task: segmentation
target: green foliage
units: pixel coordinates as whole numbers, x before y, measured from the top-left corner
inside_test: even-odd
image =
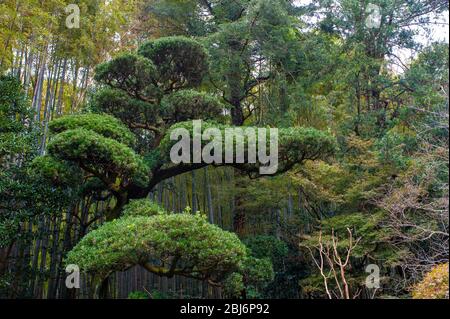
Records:
[[[347,249],[349,244],[348,235],[348,228],[353,232],[353,241],[360,239],[358,244],[353,251],[352,258],[362,258],[367,255],[376,256],[384,259],[387,264],[395,265],[401,257],[393,247],[389,248],[385,243],[389,241],[391,233],[388,228],[383,227],[383,223],[385,219],[383,212],[374,212],[370,214],[359,213],[343,214],[322,220],[320,224],[323,242],[331,245],[331,234],[334,230],[335,237],[339,239],[337,248],[343,252]],[[313,247],[318,246],[319,232],[315,232],[306,240],[302,242],[302,245]]]
[[[205,20],[199,15],[193,14],[199,4],[198,1],[192,0],[185,0],[181,1],[177,0],[164,0],[162,1],[158,0],[147,4],[153,15],[164,18],[165,27],[160,30],[161,36],[176,35],[183,35],[187,34],[195,36],[204,36],[206,31],[204,26]],[[185,13],[189,12],[189,14]]]
[[[224,105],[216,98],[206,93],[203,93],[192,90],[182,90],[165,96],[161,102],[161,106],[162,112],[161,116],[168,119],[169,123],[174,123],[197,119],[210,120],[219,120],[224,110]]]
[[[283,154],[293,162],[297,162],[301,159],[315,160],[331,156],[336,150],[336,146],[335,139],[329,133],[311,128],[285,128],[280,129],[279,142],[280,148],[279,152]]]
[[[272,264],[279,266],[288,253],[288,247],[286,243],[281,240],[277,239],[276,237],[264,235],[254,236],[245,239],[244,242],[246,246],[250,249],[252,256],[259,259],[263,258],[267,258],[271,260]]]
[[[273,281],[275,275],[273,270],[272,261],[268,258],[260,258],[248,257],[244,262],[242,269],[243,279],[246,289],[246,296],[250,298],[259,298],[263,297],[262,293],[269,283]]]
[[[224,283],[224,292],[227,297],[236,298],[241,298],[245,292],[245,298],[266,298],[265,291],[269,284],[273,283],[275,276],[275,269],[279,269],[284,259],[288,253],[288,249],[287,244],[273,236],[252,236],[243,241],[248,248],[250,256],[245,259],[239,271],[234,273],[228,277]]]
[[[148,177],[147,172],[148,170],[143,161],[131,148],[113,139],[105,137],[93,131],[88,130],[81,128],[66,131],[55,136],[49,145],[49,153],[53,156],[60,159],[81,163],[83,168],[100,176],[105,176],[109,179],[111,184],[117,182],[111,177],[115,176],[133,180],[138,183],[146,182]]]
[[[62,162],[58,162],[48,156],[38,157],[37,141],[39,136],[36,129],[38,124],[32,122],[32,112],[20,83],[14,78],[1,76],[0,81],[0,234],[0,250],[2,250],[1,263],[6,262],[4,253],[13,243],[18,247],[25,247],[30,244],[30,237],[23,227],[24,223],[33,223],[36,217],[51,216],[59,212],[62,208],[73,202],[80,179],[80,172],[78,168]],[[11,273],[9,277],[0,278],[1,294],[4,290],[12,289],[12,285],[27,277],[29,265],[17,265],[18,273]],[[49,179],[53,180],[55,184],[48,183]],[[21,282],[19,284],[28,285]]]
[[[30,194],[33,190],[33,186],[27,179],[26,169],[20,165],[16,164],[11,165],[10,160],[13,159],[21,160],[26,164],[35,155],[36,149],[34,144],[34,140],[37,136],[30,126],[31,113],[22,88],[19,81],[13,77],[5,76],[0,76],[0,248],[8,247],[11,243],[20,238],[19,228],[21,222],[27,218],[30,213],[25,205],[29,204]]]
[[[151,293],[151,299],[161,300],[174,299],[179,299],[177,298],[171,298],[171,295],[167,293],[156,290],[153,290]]]
[[[23,130],[23,125],[17,118],[18,116],[25,120],[31,113],[27,105],[23,90],[19,81],[15,78],[11,76],[0,76],[0,125],[1,133],[12,132],[17,132]]]
[[[32,162],[30,166],[30,174],[34,175],[35,177],[50,181],[54,185],[59,186],[63,186],[69,187],[82,184],[82,174],[79,168],[71,163],[70,162],[60,161],[50,156],[47,155],[45,156],[36,157]]]
[[[259,298],[263,297],[263,291],[274,278],[274,273],[271,260],[268,258],[261,258],[259,259],[252,256],[248,256],[243,261],[238,271],[230,275],[224,282],[224,293],[229,298],[239,298],[243,296],[247,298]]]
[[[195,87],[200,85],[208,69],[207,54],[206,50],[196,41],[183,37],[168,37],[146,42],[139,48],[138,53],[153,62],[157,69],[158,76],[157,79],[158,85],[164,92]]]
[[[123,217],[148,217],[166,214],[168,213],[159,205],[154,202],[150,201],[147,199],[141,199],[137,200],[133,200],[123,208]]]
[[[354,0],[349,1],[342,1],[339,6],[332,5],[327,1],[319,1],[320,6],[327,12],[325,22],[332,31],[343,35],[345,34],[349,35],[348,40],[352,42],[364,45],[367,52],[377,58],[381,57],[385,54],[393,54],[394,47],[389,44],[394,43],[402,48],[415,48],[419,45],[414,41],[415,32],[407,27],[418,23],[426,24],[434,17],[428,13],[437,14],[447,9],[449,4],[444,1],[433,3],[426,1],[413,1],[375,0],[370,3],[380,8],[381,19],[381,23],[376,32],[371,28],[367,27],[366,20],[371,11],[367,9],[367,3]],[[383,39],[377,39],[377,34],[383,34]],[[377,46],[370,45],[377,40]]]
[[[228,276],[224,282],[224,295],[228,298],[239,298],[242,294],[245,289],[244,278],[243,280],[243,275],[240,273],[235,272]]]
[[[180,214],[161,214],[150,216],[142,216],[130,213],[126,216],[103,225],[99,228],[87,234],[73,250],[67,255],[66,264],[78,264],[83,271],[95,273],[103,277],[113,271],[121,271],[135,265],[142,265],[156,274],[163,276],[172,276],[176,274],[194,277],[219,278],[239,267],[246,255],[246,248],[239,240],[236,235],[222,230],[217,226],[209,224],[203,215],[186,213]],[[172,266],[165,266],[169,262]],[[142,206],[136,209],[141,210]]]
[[[309,160],[315,160],[331,156],[336,151],[336,143],[333,137],[329,133],[310,128],[305,128],[300,127],[296,128],[282,128],[278,129],[279,172],[284,172],[290,169],[293,165],[300,164],[304,161]],[[169,156],[170,150],[177,142],[170,139],[171,131],[181,128],[186,129],[192,136],[193,128],[193,122],[182,122],[172,126],[161,142],[160,151],[162,156]],[[235,127],[209,122],[202,122],[202,133],[209,128],[216,128],[221,130],[222,136],[225,136],[225,130],[228,128],[232,129]],[[244,142],[244,150],[247,150],[249,139],[245,132],[246,127],[240,127],[243,131],[234,135],[233,141],[234,149],[238,137],[242,138]],[[238,166],[245,171],[257,173],[258,165],[246,164]],[[223,143],[219,148],[222,152],[226,152],[226,148]],[[256,139],[258,139],[258,128],[253,128],[256,133]],[[269,141],[269,134],[266,139]]]
[[[18,231],[19,233],[19,225],[18,221],[11,218],[5,219],[7,218],[2,218],[2,220],[0,220],[0,247],[8,247],[17,237],[16,238]]]
[[[128,296],[128,299],[150,299],[148,293],[140,291],[132,291],[134,292],[130,292]]]
[[[404,76],[404,86],[411,90],[416,103],[422,108],[434,109],[438,106],[444,104],[447,99],[440,89],[448,81],[449,71],[449,49],[447,44],[441,43],[435,43],[432,45],[424,49],[413,63]]]
[[[376,145],[379,150],[380,163],[381,161],[386,165],[392,165],[396,170],[405,169],[409,166],[410,162],[410,158],[408,155],[408,150],[410,150],[416,145],[416,141],[414,136],[409,136],[405,134],[400,134],[396,132],[391,130],[384,135],[377,143]]]
[[[32,118],[32,113],[25,98],[24,92],[19,81],[13,77],[9,76],[0,76],[0,166],[5,157],[20,153],[22,156],[26,156],[35,151],[35,144],[33,144],[33,140],[36,136],[29,124]]]
[[[120,89],[132,96],[136,98],[143,97],[150,97],[160,93],[155,85],[155,80],[157,77],[156,68],[152,61],[140,55],[125,53],[108,62],[98,65],[95,71],[95,80],[106,84],[111,87]]]
[[[92,102],[89,107],[92,111],[110,114],[118,118],[132,130],[137,141],[135,148],[136,152],[142,154],[154,154],[159,142],[170,126],[180,121],[195,119],[201,119],[222,120],[224,107],[213,95],[194,91],[201,83],[208,69],[207,54],[203,46],[194,40],[183,37],[170,37],[146,42],[141,46],[136,54],[122,54],[110,61],[99,65],[96,69],[95,79],[102,85],[92,98]]]
[[[91,105],[90,106],[94,112],[110,114],[119,119],[131,128],[133,128],[138,124],[145,125],[145,123],[157,123],[158,114],[160,114],[160,107],[154,104],[130,97],[127,93],[119,89],[109,88],[104,88],[95,94]]]
[[[54,120],[49,123],[49,128],[53,133],[58,134],[69,130],[80,129],[90,130],[107,138],[114,139],[127,145],[132,146],[134,142],[134,136],[119,120],[109,115],[87,114],[80,114],[78,115],[70,115]]]

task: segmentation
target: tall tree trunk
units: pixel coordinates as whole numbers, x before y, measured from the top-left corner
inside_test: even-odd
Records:
[[[42,92],[43,86],[46,60],[47,52],[47,48],[45,48],[45,50],[41,57],[40,65],[38,69],[39,70],[37,75],[33,98],[32,107],[34,109],[35,113],[35,121],[39,123],[41,118],[41,114]]]
[[[26,61],[24,79],[24,87],[25,97],[28,98],[29,93],[29,89],[31,77],[32,68],[34,56],[32,52],[31,48],[30,48],[26,57]]]
[[[54,224],[52,238],[52,245],[50,254],[51,258],[49,272],[48,291],[47,298],[52,299],[56,298],[57,280],[58,276],[57,269],[58,259],[59,243],[59,239],[61,224],[61,217],[57,216]]]
[[[196,172],[192,170],[191,175],[192,180],[191,182],[192,200],[192,210],[194,213],[198,211],[199,207],[198,206],[197,189],[196,176]]]
[[[38,272],[38,278],[37,283],[35,289],[35,298],[43,298],[43,291],[46,272],[47,253],[49,241],[50,231],[49,231],[51,224],[51,218],[44,218],[44,225],[42,234],[44,237],[41,244],[40,260],[40,264]]]
[[[215,221],[214,216],[214,212],[213,201],[212,196],[211,187],[208,176],[208,168],[204,168],[204,181],[206,190],[205,190],[207,202],[208,211],[209,221],[213,225]]]
[[[44,129],[41,142],[40,150],[40,154],[44,156],[47,139],[48,129],[49,122],[52,116],[53,111],[54,101],[53,96],[54,98],[53,88],[57,80],[55,77],[58,71],[59,67],[59,61],[53,68],[47,81],[47,89],[44,107]]]
[[[59,88],[59,91],[57,101],[57,110],[58,116],[61,116],[63,113],[62,104],[63,106],[63,97],[65,81],[66,77],[67,63],[67,59],[68,58],[64,59],[62,72],[61,81]]]
[[[39,253],[41,246],[43,233],[44,223],[44,216],[40,216],[42,217],[38,218],[38,222],[36,231],[35,235],[36,237],[36,241],[34,247],[33,257],[32,264],[32,276],[33,276],[30,283],[30,288],[33,295],[36,299],[35,289],[37,282],[38,277],[39,275],[38,271]]]

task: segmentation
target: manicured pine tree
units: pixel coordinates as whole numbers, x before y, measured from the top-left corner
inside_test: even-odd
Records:
[[[123,209],[131,200],[145,198],[160,183],[175,176],[209,166],[206,162],[173,164],[170,158],[170,151],[175,142],[169,139],[173,129],[183,127],[192,132],[192,120],[204,120],[203,129],[216,126],[223,131],[230,126],[222,114],[225,108],[216,97],[194,89],[199,88],[208,70],[208,55],[203,46],[191,39],[180,37],[170,37],[144,43],[136,53],[125,53],[97,67],[95,78],[99,83],[99,90],[93,98],[91,107],[94,112],[63,117],[49,123],[49,129],[53,135],[48,147],[48,156],[40,159],[42,163],[54,163],[55,167],[73,167],[84,177],[84,185],[88,188],[93,185],[115,198],[114,203],[104,213],[108,223],[101,227],[98,232],[109,231],[113,228],[128,229],[130,219],[119,219],[123,214]],[[310,128],[288,128],[279,130],[279,173],[286,172],[294,166],[308,160],[323,158],[333,153],[335,146],[333,137],[326,133]],[[179,274],[207,279],[215,278],[226,271],[221,271],[219,265],[229,271],[240,263],[233,262],[226,267],[222,265],[226,260],[216,261],[217,265],[199,270],[192,265],[183,271],[176,269],[178,259],[185,256],[172,256],[157,267],[149,263],[151,249],[143,243],[141,248],[137,242],[136,249],[144,249],[148,254],[144,256],[146,261],[134,259],[123,263],[114,262],[110,265],[106,261],[101,273],[104,280],[109,274],[108,270],[126,269],[131,265],[140,264],[153,273],[164,276]],[[108,242],[107,249],[127,251],[127,241],[114,244],[107,239],[116,237],[105,236],[102,240],[83,241],[74,251],[80,251],[87,242],[95,249]],[[228,165],[233,166],[255,177],[259,177],[259,164],[213,164],[217,166]],[[200,222],[195,215],[183,216],[169,215],[157,218],[169,218],[176,230],[178,218],[185,218],[187,223],[193,227]],[[212,231],[224,240],[231,235],[205,222],[201,229]],[[161,227],[152,216],[152,223],[142,229],[144,237]],[[235,248],[225,240],[221,249],[225,255]],[[187,246],[199,239],[193,235],[185,239]],[[84,264],[84,253],[79,253],[77,263]],[[137,221],[141,224],[150,222],[146,219]],[[233,239],[234,245],[239,245],[237,239]],[[87,266],[85,270],[98,270]],[[179,233],[184,233],[180,223]],[[209,258],[205,250],[204,260]],[[200,264],[205,261],[195,258]]]

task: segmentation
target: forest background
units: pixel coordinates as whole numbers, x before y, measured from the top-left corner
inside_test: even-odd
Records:
[[[315,1],[263,0],[84,0],[0,1],[0,298],[281,298],[312,299],[393,298],[448,298],[448,67],[448,1],[438,0],[323,0]],[[194,119],[212,120],[222,126],[276,127],[282,129],[280,173],[271,177],[259,177],[252,167],[171,166],[163,157],[170,129]],[[65,266],[71,261],[82,268],[81,289],[67,289]],[[68,28],[66,6],[76,4],[80,10],[79,28]]]

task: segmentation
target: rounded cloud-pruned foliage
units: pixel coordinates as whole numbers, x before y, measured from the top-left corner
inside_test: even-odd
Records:
[[[134,179],[141,182],[145,182],[148,177],[148,169],[142,159],[130,148],[114,139],[105,137],[93,131],[81,128],[65,131],[56,135],[50,143],[48,149],[50,155],[60,159],[79,163],[82,168],[106,180],[111,184],[115,183],[118,176],[129,180]]]
[[[70,186],[82,184],[82,175],[81,170],[77,166],[72,163],[64,161],[58,160],[50,156],[46,155],[35,158],[31,164],[30,169],[30,175],[36,177],[40,177],[44,180],[51,181],[52,184],[56,186]]]
[[[148,217],[159,215],[168,214],[161,206],[154,202],[147,199],[140,199],[138,200],[132,200],[129,204],[125,206],[123,212],[123,216],[128,217],[137,217],[141,216]]]
[[[207,53],[203,46],[197,42],[188,38],[176,36],[177,37],[167,37],[146,42],[139,48],[138,53],[153,62],[157,69],[158,75],[158,85],[165,91],[175,90],[185,88],[191,88],[199,85],[202,81],[208,69],[208,64]]]
[[[160,213],[153,215],[146,216],[146,210],[153,211],[152,205],[140,200],[129,207],[125,216],[119,219],[106,223],[99,228],[87,234],[81,241],[68,255],[66,260],[66,264],[76,264],[84,271],[98,275],[102,278],[115,271],[122,271],[136,265],[140,265],[152,273],[162,276],[170,277],[177,275],[218,282],[240,267],[247,254],[247,248],[236,235],[209,223],[204,216],[198,213],[193,214],[188,210],[181,214]]]
[[[62,117],[54,120],[49,123],[49,129],[56,134],[69,130],[78,129],[83,129],[93,131],[107,138],[115,139],[119,142],[129,145],[133,144],[135,139],[133,134],[129,130],[121,121],[114,117],[109,115],[89,114],[80,114],[78,115],[71,115]]]
[[[328,133],[312,128],[296,127],[294,128],[282,128],[278,129],[278,135],[279,167],[278,172],[281,173],[286,171],[296,164],[300,164],[308,160],[325,159],[333,154],[337,147],[334,137]],[[179,129],[186,129],[190,134],[192,139],[194,127],[192,121],[178,123],[172,126],[161,142],[160,151],[162,156],[169,156],[171,148],[179,141],[170,139],[172,131]],[[234,127],[206,121],[201,125],[202,133],[211,128],[218,128],[221,132],[222,136],[225,136],[225,130],[236,128]],[[242,164],[237,167],[249,173],[256,173],[259,168],[258,164]],[[244,151],[247,152],[248,146],[248,137],[244,134],[238,134],[244,141]],[[234,149],[237,141],[235,134],[233,141]],[[223,140],[222,152],[227,151]],[[256,135],[258,139],[258,129],[254,128]],[[243,132],[250,127],[241,127]],[[269,135],[266,140],[269,142]],[[221,156],[224,158],[225,154]]]
[[[127,93],[122,90],[114,88],[104,88],[98,92],[93,98],[93,102],[91,106],[92,109],[97,112],[110,114],[120,119],[131,128],[139,128],[146,127],[146,124],[154,125],[158,120],[160,112],[160,108],[158,105],[130,97]]]
[[[224,105],[215,97],[205,93],[192,90],[180,90],[164,97],[161,103],[162,117],[166,119],[167,122],[174,123],[198,119],[210,120],[215,119],[219,119],[223,113]]]
[[[120,89],[132,96],[136,98],[144,98],[158,93],[156,82],[156,78],[158,77],[157,70],[152,61],[140,55],[128,53],[121,55],[110,61],[97,66],[95,70],[95,80],[107,84],[108,86]]]
[[[152,132],[149,138],[157,142],[164,134],[167,129],[176,122],[194,119],[221,119],[223,111],[226,107],[214,96],[206,93],[194,91],[202,82],[208,70],[208,59],[207,50],[198,42],[187,37],[176,36],[147,41],[140,47],[136,53],[128,53],[120,55],[109,61],[99,65],[95,71],[95,79],[100,84],[100,88],[94,95],[90,106],[92,111],[110,114],[118,118],[132,130],[140,129]]]

